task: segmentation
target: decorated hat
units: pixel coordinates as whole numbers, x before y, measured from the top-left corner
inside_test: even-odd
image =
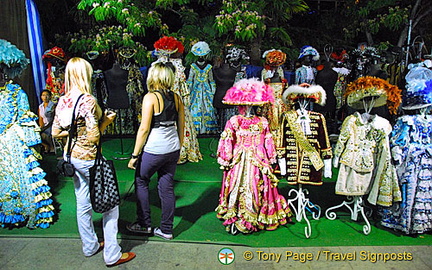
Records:
[[[66,62],[66,57],[65,53],[62,48],[56,46],[56,47],[51,48],[50,50],[46,51],[42,57],[43,59],[48,60],[54,58],[61,60],[61,61]]]
[[[296,85],[292,85],[287,88],[284,92],[282,96],[282,100],[287,104],[294,104],[298,99],[302,98],[306,99],[310,99],[314,102],[322,106],[325,105],[326,97],[326,93],[324,89],[319,85],[310,85],[305,83],[305,84]]]
[[[374,98],[374,107],[379,107],[387,104],[390,113],[396,114],[397,109],[400,105],[401,101],[401,90],[396,86],[389,83],[385,80],[378,78],[370,76],[365,76],[357,79],[349,84],[343,96],[346,97],[347,103],[349,106],[355,109],[363,109],[364,105],[363,101],[367,98]]]
[[[195,56],[204,56],[208,54],[211,51],[208,44],[207,43],[203,41],[199,41],[192,46],[191,51]]]
[[[251,78],[247,79],[242,79],[235,83],[231,88],[227,90],[222,102],[225,104],[234,105],[252,105],[250,106],[262,105],[266,103],[270,103],[274,102],[274,91],[272,87],[259,80],[256,78]]]
[[[283,52],[279,50],[272,49],[272,50],[265,51],[263,55],[263,58],[265,58],[265,64],[271,66],[279,66],[285,63],[286,59],[286,54]]]
[[[18,77],[27,66],[31,62],[26,57],[23,51],[19,49],[14,45],[8,41],[0,38],[0,65],[3,70],[3,72],[11,78]]]
[[[318,61],[320,56],[317,50],[311,46],[307,45],[301,48],[300,53],[298,59],[300,59],[306,56],[311,56],[314,61]]]
[[[424,108],[432,105],[432,79],[427,81],[422,80],[418,80],[412,81],[403,96],[402,105],[402,109],[407,110],[412,110]]]
[[[228,62],[233,62],[241,60],[245,60],[249,59],[249,57],[244,49],[239,48],[234,46],[233,46],[229,48],[228,47],[227,53],[225,57]]]
[[[154,43],[154,47],[158,53],[159,54],[165,55],[169,55],[173,54],[177,52],[182,53],[184,52],[184,48],[183,44],[174,37],[170,36],[164,36]]]

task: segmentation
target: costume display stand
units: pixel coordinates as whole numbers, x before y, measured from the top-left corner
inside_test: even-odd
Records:
[[[371,226],[365,213],[363,200],[361,196],[347,196],[348,201],[344,201],[339,205],[332,207],[328,208],[325,213],[326,218],[331,220],[335,220],[337,216],[337,214],[333,211],[332,210],[340,208],[344,206],[347,207],[351,214],[351,219],[355,221],[358,221],[358,214],[361,213],[361,215],[367,224],[363,226],[363,232],[366,236],[367,235],[371,232]]]
[[[365,213],[364,204],[362,196],[347,196],[347,200],[336,206],[331,207],[326,210],[325,215],[327,219],[334,220],[336,219],[337,215],[333,210],[340,208],[344,206],[347,207],[351,214],[351,220],[358,221],[358,214],[360,213],[366,223],[363,227],[363,234],[368,235],[371,231],[371,226],[369,221]],[[363,105],[365,111],[365,115],[369,115],[369,114],[375,105],[375,97],[367,97],[362,99]]]
[[[111,158],[118,160],[124,160],[129,159],[130,153],[124,153],[123,136],[123,120],[122,109],[127,109],[130,107],[130,103],[128,94],[126,88],[128,80],[128,76],[129,72],[121,68],[119,64],[116,62],[111,69],[104,72],[108,94],[106,108],[116,109],[118,113],[119,125],[120,147],[120,152],[115,152],[121,156],[114,156]]]
[[[289,198],[293,194],[296,196],[292,199],[288,199],[287,201],[290,207],[295,212],[297,222],[301,222],[303,218],[307,224],[307,227],[305,227],[305,234],[306,238],[310,237],[312,231],[310,222],[306,214],[306,211],[311,212],[313,220],[318,220],[321,215],[321,207],[313,203],[305,196],[309,194],[308,190],[303,188],[302,184],[299,184],[298,190],[292,189],[289,191],[288,196]],[[299,99],[298,102],[299,108],[303,115],[307,115],[307,109],[310,104],[308,100],[304,99]],[[297,202],[297,206],[293,205],[296,200]]]
[[[292,199],[288,199],[287,201],[290,207],[294,211],[296,218],[297,222],[301,222],[303,218],[307,224],[307,227],[305,227],[305,234],[306,238],[310,237],[312,231],[310,222],[306,214],[306,211],[311,212],[313,220],[318,220],[321,214],[321,207],[309,201],[309,199],[305,196],[310,193],[307,189],[303,189],[301,183],[298,190],[292,189],[289,191],[288,196],[289,198],[293,193],[296,196]],[[297,202],[297,206],[293,205],[296,200]]]

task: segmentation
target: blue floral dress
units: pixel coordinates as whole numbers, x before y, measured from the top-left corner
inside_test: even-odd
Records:
[[[419,115],[406,115],[399,118],[396,123],[392,132],[390,142],[394,161],[397,163],[397,172],[403,200],[391,208],[386,208],[382,209],[383,215],[382,224],[387,227],[400,230],[407,234],[414,234],[426,232],[432,230],[432,115],[423,116]]]
[[[216,133],[218,129],[217,124],[214,107],[213,106],[213,97],[216,90],[216,85],[213,78],[212,67],[209,63],[205,68],[201,69],[194,63],[193,63],[190,70],[189,77],[187,81],[191,96],[190,109],[193,121],[193,125],[198,134],[209,134]]]
[[[41,157],[33,147],[42,142],[38,131],[37,116],[30,111],[27,96],[20,86],[9,82],[5,86],[0,88],[0,225],[3,227],[12,227],[25,225],[30,228],[40,227],[41,228],[48,228],[53,221],[54,211],[52,204],[50,188],[47,181],[43,178],[47,175],[39,166],[37,159]]]

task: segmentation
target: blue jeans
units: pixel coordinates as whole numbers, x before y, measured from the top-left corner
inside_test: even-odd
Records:
[[[180,150],[166,154],[151,154],[144,152],[138,162],[135,177],[135,187],[137,199],[137,221],[143,228],[151,227],[151,215],[149,197],[149,185],[150,179],[157,171],[158,175],[158,192],[161,203],[161,208],[162,212],[160,228],[163,233],[172,234],[174,217],[175,204],[174,183],[174,176],[180,154]]]
[[[94,229],[92,218],[93,211],[90,199],[89,180],[90,179],[89,170],[94,164],[95,160],[82,160],[71,157],[71,163],[75,166],[76,170],[74,177],[74,185],[76,198],[78,230],[82,241],[82,249],[85,256],[90,256],[98,250],[99,246],[98,238]],[[104,259],[106,264],[113,264],[119,260],[121,256],[121,248],[118,243],[117,238],[118,227],[119,209],[117,206],[103,214],[103,230],[105,246],[104,249]]]

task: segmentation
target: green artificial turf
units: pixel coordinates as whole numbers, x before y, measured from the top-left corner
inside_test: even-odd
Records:
[[[197,163],[188,163],[178,166],[175,178],[176,208],[174,223],[174,241],[208,243],[226,245],[242,245],[254,247],[276,247],[343,246],[382,246],[405,245],[432,245],[432,234],[424,234],[416,236],[406,236],[397,231],[391,230],[380,226],[379,219],[374,212],[369,219],[371,226],[371,231],[367,236],[363,232],[364,219],[360,216],[357,222],[352,220],[346,207],[338,209],[336,220],[328,220],[324,214],[325,210],[346,200],[344,196],[335,195],[334,188],[337,171],[334,171],[332,179],[325,179],[323,186],[303,186],[310,193],[306,196],[310,201],[320,206],[322,210],[321,217],[316,221],[308,212],[307,216],[311,226],[311,234],[309,239],[305,235],[306,222],[303,218],[298,222],[293,217],[293,222],[280,227],[274,231],[262,231],[246,235],[241,234],[233,235],[227,233],[221,221],[217,219],[214,210],[217,206],[222,176],[221,171],[215,157],[218,142],[218,138],[200,138],[200,148],[203,155],[203,160]],[[79,238],[75,215],[75,198],[72,179],[57,176],[54,169],[57,161],[56,156],[46,156],[41,164],[47,174],[46,178],[49,182],[57,210],[56,221],[47,229],[37,229],[31,230],[24,227],[10,229],[6,228],[0,229],[0,236],[9,237],[50,237]],[[121,193],[124,198],[120,207],[119,236],[124,239],[148,239],[144,236],[131,234],[125,228],[126,224],[134,221],[136,216],[135,198],[133,186],[133,179],[134,171],[127,168],[128,159],[124,160],[114,159],[127,156],[131,152],[134,141],[130,138],[120,139],[107,139],[103,144],[103,152],[106,158],[115,160],[115,164]],[[150,186],[152,218],[153,226],[158,226],[160,219],[160,204],[157,193],[157,181],[154,176]],[[282,180],[279,184],[279,192],[287,198],[291,189],[299,190],[297,186],[291,186]],[[96,228],[101,236],[101,214],[94,214]],[[161,241],[150,236],[149,241]],[[293,206],[298,206],[296,201]]]

